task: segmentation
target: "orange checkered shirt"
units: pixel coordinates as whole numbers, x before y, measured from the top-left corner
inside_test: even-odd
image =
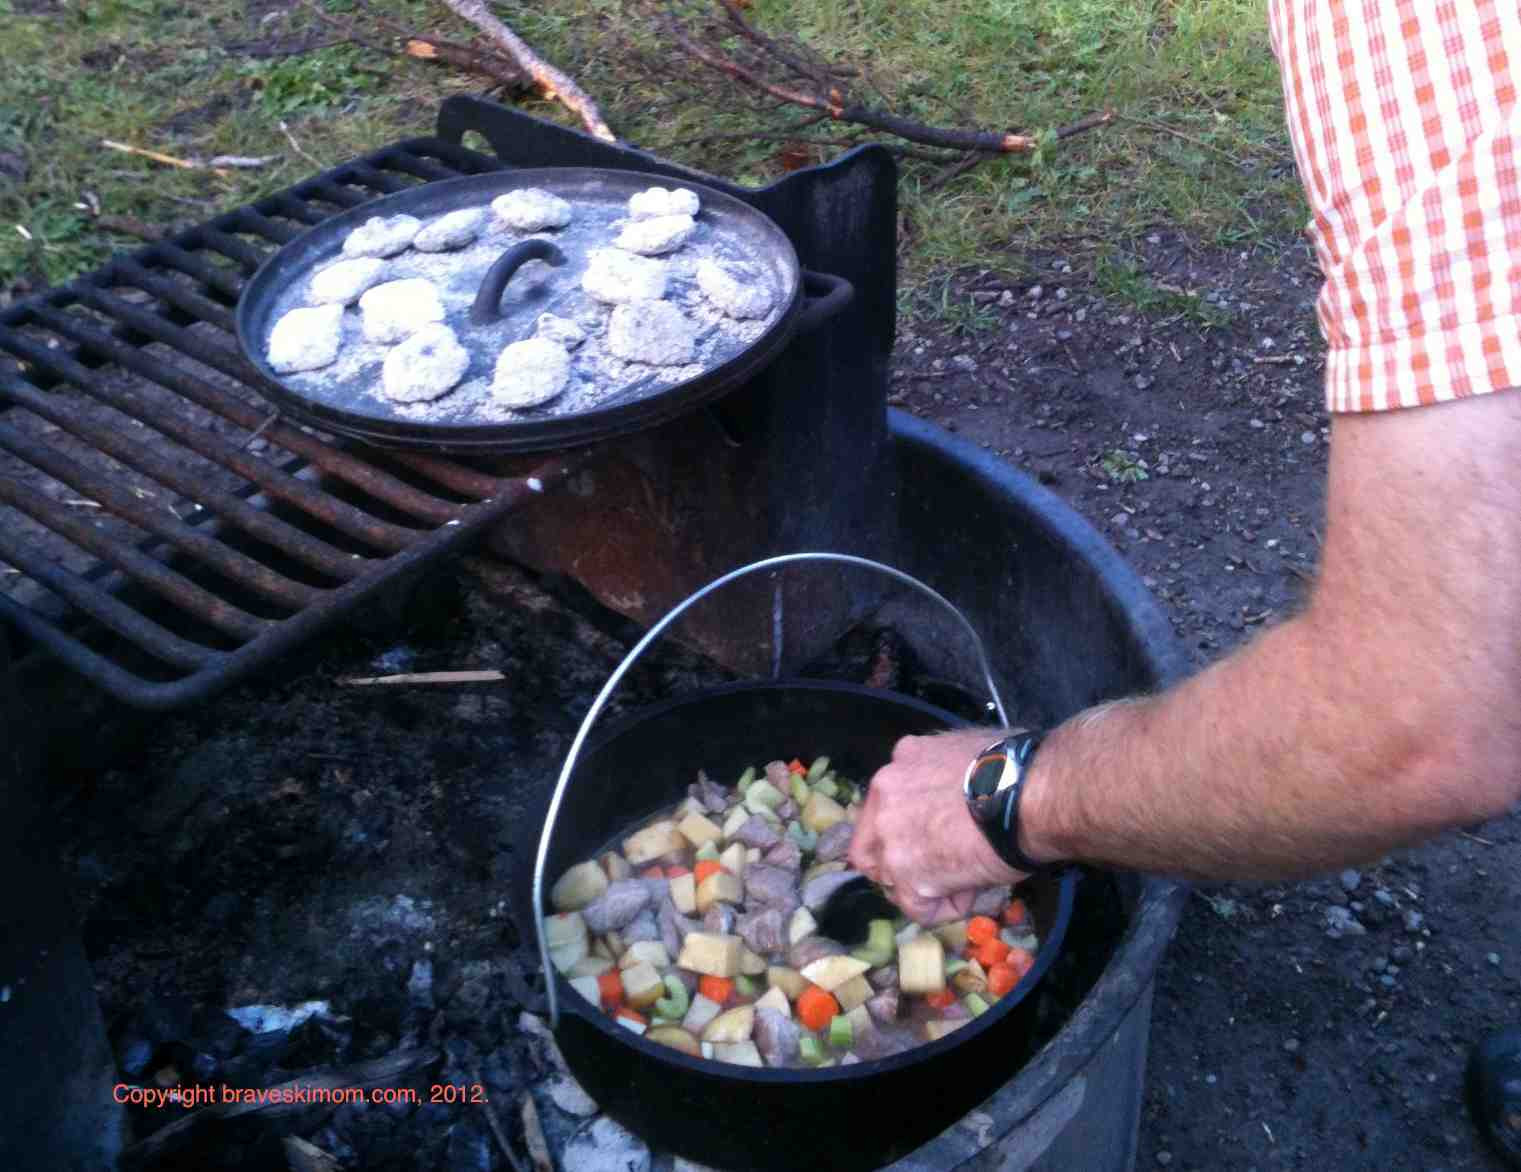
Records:
[[[1317,307],[1328,347],[1326,393],[1331,412],[1374,411],[1440,402],[1521,385],[1521,65],[1521,0],[1270,0],[1270,29],[1282,72],[1288,123],[1301,176],[1314,213],[1312,233],[1326,280]]]

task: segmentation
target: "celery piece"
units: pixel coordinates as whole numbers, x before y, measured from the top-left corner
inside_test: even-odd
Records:
[[[752,998],[757,995],[758,989],[754,980],[749,976],[743,973],[738,973],[734,978],[737,992],[743,997]]]
[[[698,861],[708,860],[717,861],[719,857],[720,853],[715,841],[710,841],[703,844],[703,846],[697,850],[695,857]]]
[[[818,837],[816,833],[804,829],[799,822],[794,821],[788,824],[787,833],[795,841],[802,851],[811,852],[816,849]]]
[[[791,795],[796,804],[800,807],[806,804],[811,792],[807,783],[801,775],[791,773],[790,780]]]
[[[673,974],[667,974],[663,981],[668,996],[656,1000],[654,1007],[655,1011],[660,1017],[673,1019],[672,1024],[679,1025],[690,1007],[690,996],[684,984]]]
[[[988,1010],[989,1004],[983,997],[975,993],[970,993],[963,997],[962,1001],[964,1005],[975,1018]]]
[[[763,779],[752,783],[745,792],[745,806],[753,812],[758,812],[761,808],[774,810],[786,800],[786,795]]]
[[[818,780],[811,785],[813,792],[832,799],[836,798],[839,793],[839,788],[835,782],[826,777]]]
[[[854,1043],[854,1032],[851,1021],[845,1016],[837,1015],[831,1019],[828,1031],[828,1039],[831,1046],[841,1049],[849,1049]]]
[[[830,760],[828,756],[820,756],[815,759],[808,769],[806,779],[809,783],[813,783],[825,775],[828,771]]]
[[[817,1037],[810,1033],[804,1033],[799,1040],[799,1055],[802,1061],[810,1065],[818,1066],[825,1061],[825,1052]]]
[[[745,768],[736,784],[736,788],[740,790],[745,790],[757,776],[757,771],[753,765]]]
[[[881,919],[870,921],[868,938],[865,945],[852,951],[851,955],[868,963],[871,968],[879,968],[891,962],[896,952],[896,942],[892,921]]]

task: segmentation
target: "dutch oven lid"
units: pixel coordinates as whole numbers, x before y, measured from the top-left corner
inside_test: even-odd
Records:
[[[283,247],[261,267],[245,289],[236,314],[240,342],[271,400],[319,427],[391,446],[490,451],[521,451],[567,446],[645,427],[689,409],[748,378],[771,361],[789,339],[802,298],[802,274],[793,245],[771,218],[724,192],[696,183],[666,181],[643,173],[587,168],[514,169],[428,184],[372,201],[326,220]],[[270,334],[287,312],[315,304],[311,278],[342,259],[349,235],[373,219],[410,215],[426,229],[448,214],[468,209],[481,212],[479,236],[461,247],[428,253],[413,246],[384,259],[383,282],[422,277],[438,292],[448,325],[469,355],[469,368],[454,389],[431,401],[398,402],[384,391],[383,362],[395,346],[366,338],[358,304],[343,309],[337,360],[314,370],[278,374],[269,361]],[[663,269],[666,301],[694,328],[692,360],[669,365],[624,360],[608,337],[613,306],[586,293],[581,281],[603,250]],[[543,313],[575,323],[586,339],[568,350],[571,372],[565,390],[540,406],[510,407],[492,390],[497,359],[506,345],[540,336]],[[663,184],[695,194],[699,205],[692,234],[677,249],[647,258],[616,248],[614,242],[631,223],[630,198]],[[570,222],[534,231],[511,228],[490,205],[503,196],[532,190],[547,192],[569,204]],[[712,261],[770,304],[759,317],[738,318],[722,311],[699,286],[696,274],[703,261]]]

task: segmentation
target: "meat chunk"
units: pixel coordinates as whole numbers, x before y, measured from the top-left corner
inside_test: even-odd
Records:
[[[788,954],[788,963],[790,967],[800,970],[817,960],[827,956],[843,955],[846,951],[843,945],[831,939],[816,935],[809,935],[790,947]]]
[[[795,908],[798,902],[797,885],[797,876],[795,872],[762,863],[749,866],[745,869],[744,882],[747,900],[753,905],[778,907],[787,910]]]
[[[1006,886],[983,889],[975,896],[970,908],[970,915],[979,916],[1000,917],[1011,900],[1011,889]]]
[[[765,767],[765,779],[774,787],[785,794],[791,792],[790,771],[786,762],[778,760],[767,763]]]
[[[647,907],[637,915],[622,931],[624,942],[630,944],[645,940],[659,940],[661,935],[654,912]]]
[[[697,782],[687,788],[689,796],[700,802],[709,813],[723,813],[728,807],[728,795],[724,787],[716,783],[700,772]]]
[[[782,951],[787,946],[786,919],[779,909],[772,907],[761,911],[738,916],[736,930],[751,950],[765,957]]]
[[[660,905],[657,920],[661,940],[669,955],[674,958],[680,953],[683,942],[687,934],[698,930],[698,924],[681,914],[668,896]]]
[[[802,852],[800,848],[795,841],[789,838],[784,838],[780,843],[769,851],[764,857],[764,864],[795,872],[801,869]]]
[[[852,870],[844,870],[817,876],[804,884],[801,895],[803,905],[814,911],[823,905],[833,893],[846,884],[861,878],[860,873]]]
[[[852,838],[855,824],[847,821],[842,821],[830,827],[819,835],[815,853],[818,861],[825,862],[844,858],[848,852]]]
[[[797,1023],[779,1010],[767,1007],[756,1011],[753,1028],[753,1040],[767,1066],[785,1066],[796,1058],[800,1050],[801,1029]]]
[[[797,803],[789,797],[776,807],[775,812],[778,818],[785,823],[796,819],[799,815],[799,809]]]
[[[588,930],[595,935],[620,930],[630,924],[650,903],[650,893],[642,879],[612,881],[601,896],[582,909],[582,916]]]
[[[704,931],[720,935],[732,935],[734,931],[736,912],[733,906],[726,903],[719,902],[711,905],[705,914],[703,922]]]
[[[898,1016],[900,1005],[900,991],[895,985],[878,993],[866,1002],[866,1007],[871,1017],[880,1024],[886,1025],[895,1022]]]
[[[638,881],[644,884],[650,895],[650,901],[652,905],[657,905],[669,895],[670,882],[667,878],[645,878]]]
[[[866,975],[869,983],[878,990],[895,989],[899,986],[899,973],[896,964],[891,964],[879,968],[870,970]]]
[[[781,842],[781,836],[762,815],[754,814],[743,823],[735,833],[734,838],[748,847],[754,847],[763,850],[768,850]]]

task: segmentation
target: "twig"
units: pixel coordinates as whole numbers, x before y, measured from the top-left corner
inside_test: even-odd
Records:
[[[487,1123],[507,1160],[515,1172],[524,1172],[523,1164],[511,1145],[494,1104],[487,1098],[482,1104]],[[471,1077],[478,1086],[485,1086],[480,1069],[477,1065],[472,1068]]]
[[[490,12],[482,0],[443,0],[444,4],[457,15],[475,25],[532,79],[542,96],[547,100],[560,102],[577,115],[592,135],[605,141],[614,142],[616,138],[593,101],[574,80],[543,60],[515,33]]]
[[[945,169],[925,184],[924,190],[931,191],[938,189],[986,160],[990,156],[980,153],[969,153]]]
[[[155,162],[185,170],[209,170],[220,178],[230,178],[230,172],[222,168],[211,166],[198,160],[181,158],[107,139],[101,139],[101,145],[108,149],[145,158]]]
[[[257,157],[229,155],[219,155],[210,159],[208,165],[212,167],[223,167],[237,169],[258,169],[280,160],[282,156],[276,155]]]
[[[1498,844],[1490,841],[1466,831],[1459,831],[1460,836],[1480,844],[1487,847],[1493,847]]]
[[[1129,116],[1121,115],[1120,120],[1157,132],[1167,134],[1201,148],[1217,153],[1238,168],[1245,169],[1246,163],[1236,156],[1227,151],[1204,140],[1194,137],[1161,123],[1157,123]]]
[[[289,129],[286,122],[282,120],[278,123],[278,127],[295,152],[314,166],[322,170],[322,164],[302,147]]]
[[[413,58],[436,61],[488,77],[516,93],[531,93],[536,88],[531,79],[511,61],[495,53],[482,52],[473,48],[429,36],[417,35],[407,39],[403,48],[404,53]]]
[[[337,683],[343,686],[404,685],[422,685],[502,682],[507,678],[500,670],[486,670],[442,671],[438,672],[404,673],[383,676],[338,678]]]
[[[554,1165],[532,1095],[526,1091],[523,1095],[520,1111],[524,1130],[524,1139],[536,1172],[554,1172]]]
[[[1290,363],[1298,361],[1298,355],[1282,354],[1277,355],[1272,355],[1254,356],[1253,360],[1254,364],[1281,364]]]
[[[831,83],[824,67],[817,63],[807,61],[793,54],[778,41],[760,32],[745,19],[739,6],[734,0],[719,0],[736,31],[802,78],[813,82],[820,87],[827,88]]]
[[[156,243],[169,234],[164,227],[147,223],[136,217],[110,214],[102,214],[96,218],[96,222],[106,230],[132,236],[150,243]]]

